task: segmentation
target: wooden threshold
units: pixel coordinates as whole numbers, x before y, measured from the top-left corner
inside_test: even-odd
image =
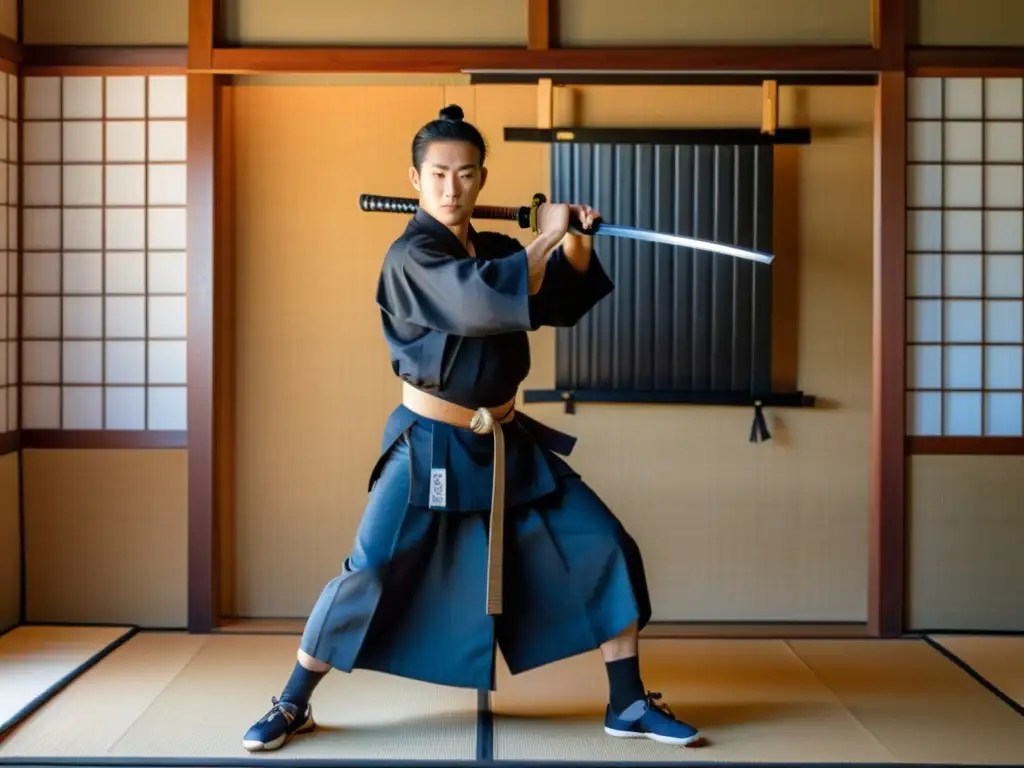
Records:
[[[642,631],[641,638],[717,638],[721,639],[738,638],[776,639],[815,638],[869,638],[867,623],[831,623],[827,622],[793,623],[780,622],[756,623],[723,623],[653,622]],[[222,633],[249,634],[280,634],[301,635],[307,620],[300,618],[223,618],[216,631]]]

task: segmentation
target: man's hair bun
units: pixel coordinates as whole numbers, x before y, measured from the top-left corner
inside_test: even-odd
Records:
[[[453,122],[462,121],[464,118],[464,113],[461,107],[453,104],[442,109],[439,114],[439,119],[453,121]]]

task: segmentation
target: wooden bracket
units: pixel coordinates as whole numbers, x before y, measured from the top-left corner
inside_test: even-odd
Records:
[[[771,80],[765,80],[762,85],[762,123],[761,132],[772,135],[776,132],[778,125],[778,85],[777,81]]]
[[[543,78],[538,81],[537,96],[537,123],[536,127],[540,129],[549,129],[553,127],[553,86],[551,78]]]

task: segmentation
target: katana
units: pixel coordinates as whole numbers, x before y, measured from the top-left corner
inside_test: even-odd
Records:
[[[707,251],[767,264],[773,263],[774,255],[763,252],[706,240],[623,225],[613,224],[597,219],[589,229],[584,229],[579,221],[573,218],[568,229],[575,234],[596,235],[623,238]],[[536,194],[530,206],[509,207],[493,206],[475,206],[471,216],[476,219],[515,221],[523,228],[537,232],[537,208],[547,200],[543,194]],[[418,199],[362,194],[358,200],[362,211],[414,214],[419,206]]]

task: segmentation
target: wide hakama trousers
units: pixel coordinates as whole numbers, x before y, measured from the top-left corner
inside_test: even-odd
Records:
[[[300,646],[305,653],[340,670],[367,669],[448,686],[493,690],[495,682],[495,644],[499,646],[511,673],[515,674],[594,649],[634,623],[641,629],[650,619],[651,609],[642,559],[635,541],[597,495],[574,473],[561,472],[554,491],[506,508],[503,613],[493,617],[485,612],[488,510],[458,511],[432,509],[413,503],[410,433],[395,440],[383,457],[354,544],[339,574],[324,587],[309,617]],[[411,431],[429,429],[418,423]]]

